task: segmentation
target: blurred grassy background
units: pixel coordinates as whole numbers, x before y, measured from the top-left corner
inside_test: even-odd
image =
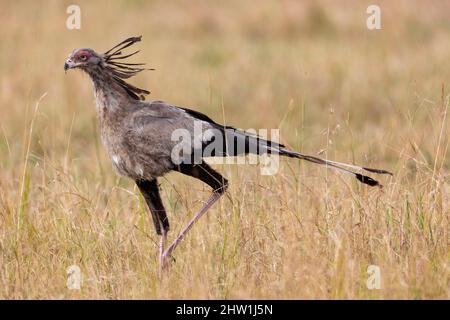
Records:
[[[81,30],[66,29],[68,1],[1,1],[0,20],[0,298],[276,298],[449,298],[449,161],[446,156],[449,137],[447,116],[450,66],[450,1],[376,1],[382,12],[382,30],[369,31],[366,27],[368,1],[76,1],[81,8]],[[142,73],[130,82],[153,91],[148,100],[160,99],[177,105],[195,108],[221,122],[244,128],[280,128],[282,142],[301,151],[343,161],[390,169],[396,176],[383,180],[385,189],[368,189],[342,177],[311,165],[285,160],[278,176],[261,176],[255,166],[224,166],[218,169],[232,181],[228,196],[197,225],[175,253],[177,261],[162,281],[157,280],[156,237],[144,205],[132,182],[115,176],[99,141],[92,86],[87,76],[78,72],[63,73],[63,61],[74,48],[90,47],[102,53],[125,38],[142,34],[141,52],[133,61],[146,63],[157,70]],[[162,185],[174,236],[207,196],[209,190],[196,181],[171,173]],[[73,264],[80,265],[84,279],[81,292],[66,289],[66,269]],[[382,290],[366,289],[367,265],[381,266]],[[35,104],[46,93],[37,110]]]

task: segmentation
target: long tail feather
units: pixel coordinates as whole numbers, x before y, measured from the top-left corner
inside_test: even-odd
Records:
[[[328,167],[349,174],[353,175],[359,181],[370,186],[382,186],[378,181],[370,177],[354,171],[350,170],[350,168],[356,170],[365,171],[378,174],[382,174],[393,175],[392,173],[386,170],[380,169],[376,169],[343,163],[324,159],[309,155],[297,152],[284,149],[277,150],[271,150],[272,153],[278,153],[285,156],[296,158],[304,160]]]
[[[359,172],[364,172],[364,171],[377,174],[385,174],[392,175],[392,173],[386,170],[365,167],[344,163],[328,160],[313,156],[289,150],[284,145],[268,140],[266,140],[256,135],[230,127],[221,127],[226,138],[226,146],[224,146],[223,151],[215,155],[218,156],[222,155],[231,156],[236,156],[251,153],[260,155],[265,153],[276,154],[304,160],[324,166],[348,174],[352,175],[359,181],[370,186],[382,186],[378,181]]]

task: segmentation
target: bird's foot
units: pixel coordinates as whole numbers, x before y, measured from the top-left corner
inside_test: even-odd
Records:
[[[176,262],[175,258],[170,253],[166,251],[167,252],[164,252],[160,258],[160,269],[163,270],[167,270],[170,266],[170,264]]]

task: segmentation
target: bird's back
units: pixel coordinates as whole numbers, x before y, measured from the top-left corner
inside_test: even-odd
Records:
[[[135,179],[144,177],[148,179],[160,176],[173,169],[176,164],[173,160],[174,156],[173,152],[179,152],[180,156],[186,158],[195,147],[202,144],[203,132],[209,129],[214,129],[212,125],[204,121],[195,118],[188,113],[184,109],[173,106],[160,101],[148,102],[137,101],[119,114],[112,113],[104,117],[102,126],[102,139],[107,149],[114,166],[119,174]]]

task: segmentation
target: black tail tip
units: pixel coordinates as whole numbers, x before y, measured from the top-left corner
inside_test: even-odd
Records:
[[[361,183],[366,184],[370,186],[377,186],[382,187],[382,186],[379,182],[375,180],[370,177],[360,174],[356,173],[358,174],[355,174],[356,177]]]

